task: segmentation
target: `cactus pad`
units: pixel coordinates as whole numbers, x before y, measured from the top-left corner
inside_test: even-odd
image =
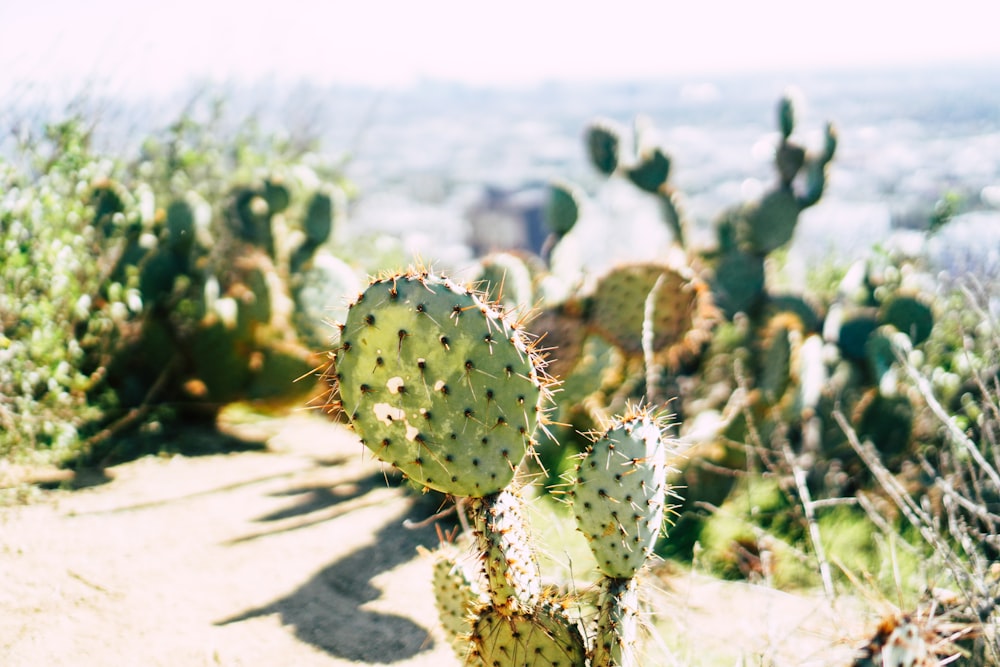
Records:
[[[592,667],[637,667],[638,663],[636,654],[638,621],[638,579],[634,578],[620,579],[606,578],[601,581],[601,600],[599,609]]]
[[[764,258],[760,255],[742,252],[737,250],[731,250],[721,256],[716,264],[712,281],[712,288],[716,301],[727,317],[732,318],[737,312],[751,312],[758,306],[765,296],[765,275]]]
[[[472,629],[473,614],[475,609],[486,604],[486,600],[479,588],[475,579],[469,576],[460,559],[459,550],[453,545],[445,543],[433,552],[432,583],[437,608],[442,626],[449,641],[459,660],[465,661],[470,647],[469,636]]]
[[[778,107],[778,125],[783,139],[788,139],[794,130],[795,120],[795,111],[793,99],[791,95],[787,94],[780,99]]]
[[[649,193],[657,193],[668,180],[671,164],[669,156],[659,147],[653,149],[636,164],[627,170],[627,176],[632,183],[642,190]]]
[[[548,193],[548,198],[544,212],[544,220],[550,231],[560,237],[570,232],[579,219],[582,195],[577,187],[563,181],[555,181],[549,184]]]
[[[539,602],[541,591],[541,580],[537,562],[531,548],[527,525],[523,516],[523,501],[516,491],[507,489],[474,501],[473,507],[477,545],[483,557],[489,594],[493,606],[502,613],[524,612],[532,608]]]
[[[630,408],[626,415],[613,423],[605,433],[596,438],[581,456],[572,493],[573,507],[579,529],[587,539],[600,571],[608,577],[627,578],[635,575],[651,553],[662,528],[668,490],[666,478],[668,445],[663,434],[664,424],[646,408]]]
[[[472,631],[472,650],[468,664],[478,667],[510,666],[525,667],[583,667],[586,663],[586,646],[579,630],[558,607],[543,604],[528,613],[508,616],[493,608],[487,608],[478,616]]]
[[[844,358],[854,361],[864,362],[868,357],[867,343],[874,332],[878,329],[877,312],[872,308],[860,308],[844,316],[840,324],[839,332],[837,336],[837,343]]]
[[[333,198],[328,193],[320,191],[313,194],[308,204],[307,210],[303,225],[307,240],[314,245],[318,245],[327,241],[333,228],[334,210]]]
[[[791,190],[782,188],[768,193],[758,204],[751,206],[746,215],[746,241],[754,253],[767,254],[789,242],[793,235],[802,208]]]
[[[883,324],[890,324],[909,337],[913,345],[918,345],[928,338],[933,328],[934,316],[930,306],[913,296],[903,295],[897,295],[890,299],[881,306],[878,315],[878,321]]]
[[[585,137],[588,152],[591,162],[600,173],[606,176],[612,175],[618,168],[620,148],[620,133],[614,124],[609,121],[599,120],[590,124],[586,130]]]
[[[646,302],[654,288],[652,311],[653,348],[658,360],[675,369],[682,363],[699,354],[708,340],[716,318],[716,312],[709,291],[702,283],[684,271],[659,264],[630,264],[619,267],[601,279],[594,292],[589,318],[591,329],[629,354],[641,354],[643,349],[642,340],[643,325],[646,317]],[[656,286],[662,275],[664,279]]]
[[[341,345],[335,355],[335,371],[342,407],[366,446],[380,459],[393,465],[418,484],[452,495],[479,497],[502,490],[513,478],[514,470],[531,446],[547,392],[540,372],[541,361],[528,338],[509,317],[469,289],[427,271],[411,271],[375,279],[350,307],[341,331]]]

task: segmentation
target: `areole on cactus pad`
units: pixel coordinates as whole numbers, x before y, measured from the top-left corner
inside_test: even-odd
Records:
[[[499,491],[512,481],[515,469],[532,446],[547,395],[542,360],[516,321],[480,294],[439,275],[420,269],[376,278],[350,307],[341,331],[341,345],[335,356],[335,373],[342,407],[366,446],[380,459],[394,466],[420,485],[457,496],[480,497]]]

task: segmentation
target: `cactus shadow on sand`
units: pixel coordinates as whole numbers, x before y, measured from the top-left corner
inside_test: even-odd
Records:
[[[370,582],[380,574],[391,570],[414,558],[418,546],[432,547],[439,539],[433,525],[416,528],[405,528],[402,520],[419,521],[430,514],[426,500],[414,499],[402,517],[390,522],[375,533],[371,545],[348,554],[319,572],[295,591],[263,607],[249,610],[216,622],[217,627],[278,613],[283,624],[293,628],[297,638],[339,658],[370,663],[390,663],[402,661],[433,648],[434,642],[427,629],[402,616],[364,609],[366,604],[379,598],[383,593]],[[380,473],[376,481],[384,486],[385,480]]]

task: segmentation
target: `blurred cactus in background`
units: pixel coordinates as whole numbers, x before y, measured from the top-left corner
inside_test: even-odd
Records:
[[[186,114],[165,133],[165,141],[147,139],[136,164],[118,164],[90,152],[88,131],[78,118],[49,128],[47,135],[23,146],[23,166],[1,163],[6,194],[0,202],[0,234],[5,246],[0,303],[0,331],[6,370],[0,378],[0,419],[5,425],[0,451],[52,453],[57,460],[100,460],[110,453],[110,439],[145,422],[195,417],[211,419],[232,400],[296,402],[317,389],[307,378],[319,362],[315,354],[333,345],[335,328],[329,323],[323,333],[317,316],[357,289],[355,271],[332,255],[331,232],[346,203],[335,172],[322,175],[302,165],[289,169],[301,157],[262,137],[243,133],[227,151],[213,132],[222,111],[215,106],[205,124]],[[30,164],[34,155],[47,155],[44,162]]]

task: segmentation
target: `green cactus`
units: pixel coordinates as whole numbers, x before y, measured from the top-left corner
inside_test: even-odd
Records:
[[[291,202],[291,194],[288,186],[284,184],[280,178],[269,178],[264,181],[262,192],[262,196],[267,203],[269,211],[273,216],[286,211]]]
[[[870,307],[866,308],[857,308],[845,315],[840,323],[837,338],[837,343],[844,358],[859,362],[865,362],[868,358],[867,344],[871,336],[879,327],[876,308]]]
[[[748,207],[745,217],[745,241],[749,250],[754,253],[765,255],[787,244],[792,238],[801,208],[799,203],[790,189],[781,188],[768,193],[761,201]]]
[[[486,667],[514,665],[635,666],[638,601],[636,574],[644,567],[662,530],[668,494],[666,424],[648,407],[631,407],[592,443],[581,459],[571,493],[579,527],[589,539],[604,577],[596,633],[588,640],[581,628],[582,618],[543,589],[515,472],[532,448],[548,392],[541,361],[527,335],[483,295],[421,268],[376,277],[349,307],[332,369],[342,408],[365,445],[381,460],[399,469],[418,485],[470,499],[474,544],[482,569],[472,574],[459,562],[453,546],[439,548],[434,566],[435,597],[452,646],[465,664]]]
[[[452,495],[481,497],[500,491],[512,481],[516,467],[532,446],[547,391],[539,370],[541,362],[528,338],[513,320],[475,293],[447,279],[424,271],[410,271],[376,279],[349,308],[345,324],[341,328],[341,347],[336,353],[336,369],[341,403],[363,441],[379,458],[400,469],[416,483]]]
[[[669,444],[664,435],[666,424],[647,407],[630,406],[625,415],[615,420],[602,435],[595,437],[590,447],[581,455],[572,489],[571,497],[578,528],[586,538],[602,575],[601,592],[592,662],[593,667],[638,667],[636,655],[639,602],[636,576],[653,554],[654,546],[662,533],[670,490],[667,484]]]
[[[681,208],[680,195],[670,187],[663,187],[657,194],[659,199],[664,221],[671,233],[674,241],[679,247],[684,248],[687,242],[686,221]]]
[[[598,615],[592,667],[638,667],[640,663],[637,656],[639,607],[638,580],[634,577],[627,578],[606,578],[602,581],[600,607]]]
[[[669,176],[671,164],[669,156],[658,146],[641,155],[637,164],[626,169],[626,175],[631,182],[643,191],[653,194],[660,192],[667,182]]]
[[[513,666],[536,667],[584,667],[587,663],[586,645],[577,626],[568,620],[560,608],[543,603],[527,613],[520,613],[509,616],[491,607],[482,610],[476,618],[471,637],[470,664],[475,667]]]
[[[251,381],[252,373],[245,357],[239,351],[245,344],[237,324],[213,313],[209,313],[184,341],[190,361],[191,374],[197,381],[196,386],[203,387],[201,395],[194,396],[212,403],[224,404],[240,396],[243,389]]]
[[[621,139],[620,132],[615,123],[611,121],[602,119],[593,122],[586,128],[585,137],[589,158],[596,169],[605,176],[610,176],[618,169]]]
[[[175,280],[182,272],[182,267],[179,260],[172,253],[160,252],[153,252],[146,256],[140,265],[140,273],[139,288],[144,304],[155,305],[163,303],[172,293]]]
[[[765,319],[770,320],[779,315],[785,315],[795,318],[800,324],[801,331],[810,333],[819,331],[822,323],[822,319],[818,306],[805,297],[794,294],[768,294],[762,309],[762,314]]]
[[[442,544],[430,554],[434,560],[432,567],[432,585],[440,621],[449,642],[461,662],[465,664],[469,652],[473,618],[476,611],[488,605],[488,599],[480,589],[478,579],[466,569],[461,560],[459,550],[452,544],[447,542]]]
[[[827,166],[834,156],[837,145],[837,134],[834,126],[828,122],[825,131],[825,139],[823,152],[807,164],[806,184],[803,192],[798,194],[797,199],[800,206],[806,208],[817,203],[825,190]]]
[[[791,135],[794,130],[795,118],[795,112],[793,100],[791,96],[786,94],[780,99],[778,107],[778,123],[780,132],[783,140],[787,140]]]
[[[733,250],[722,255],[716,260],[711,279],[713,297],[723,313],[730,319],[737,313],[753,313],[766,299],[766,288],[764,258],[758,255]]]
[[[906,453],[908,449],[915,419],[914,408],[907,395],[888,395],[874,387],[867,390],[854,410],[853,421],[859,437],[870,440],[884,456],[894,459]]]
[[[587,320],[591,329],[630,355],[638,355],[643,353],[643,327],[647,320],[647,297],[653,296],[651,327],[654,335],[652,347],[658,358],[675,370],[685,362],[697,356],[709,339],[717,315],[709,289],[687,270],[656,263],[625,264],[611,271],[599,281],[591,297]]]
[[[321,191],[313,194],[308,204],[307,211],[303,226],[306,236],[307,242],[317,246],[327,241],[331,234],[334,222],[334,199],[329,193]]]
[[[565,181],[554,181],[549,184],[547,201],[544,213],[545,224],[558,239],[570,232],[579,219],[581,202],[581,195],[577,187]]]
[[[487,591],[492,607],[505,616],[529,613],[537,606],[541,599],[541,578],[536,559],[531,549],[527,527],[523,517],[523,500],[515,488],[511,487],[473,501],[474,533],[483,562],[487,584]]]
[[[882,324],[890,324],[900,332],[907,335],[910,339],[913,345],[918,345],[926,340],[930,336],[934,322],[934,316],[930,306],[918,297],[899,293],[881,304],[877,317],[878,322]]]
[[[663,433],[664,425],[649,409],[639,407],[632,409],[600,435],[581,456],[571,496],[578,527],[587,539],[599,569],[605,576],[618,579],[634,577],[645,563],[662,531],[668,493],[666,482],[668,446]]]
[[[111,237],[116,227],[116,215],[124,213],[126,208],[125,201],[127,194],[121,186],[117,183],[103,178],[93,186],[90,192],[89,202],[94,208],[93,228],[100,230],[105,237]]]
[[[229,217],[232,228],[238,238],[255,245],[264,250],[273,258],[275,251],[274,233],[272,226],[272,212],[269,207],[268,202],[256,189],[247,187],[236,188],[233,195]]]
[[[779,322],[772,326],[767,337],[760,370],[758,376],[758,386],[761,391],[766,402],[771,405],[777,404],[787,389],[790,381],[793,347],[790,338],[791,333],[784,323]]]

